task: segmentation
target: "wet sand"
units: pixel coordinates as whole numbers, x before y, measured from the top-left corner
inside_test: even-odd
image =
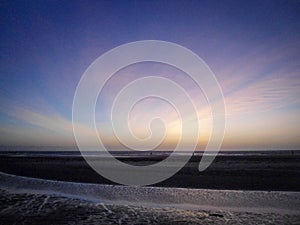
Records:
[[[30,178],[0,173],[0,224],[107,224],[203,224],[298,224],[300,217],[300,192],[262,191],[242,191],[172,188],[146,187],[79,183],[46,180],[42,179]]]
[[[12,194],[0,190],[0,199],[3,204],[0,205],[0,220],[5,224],[28,224],[32,225],[39,224],[101,224],[105,225],[116,224],[140,225],[145,224],[162,224],[166,225],[175,224],[230,224],[240,224],[244,225],[249,224],[298,224],[300,216],[293,214],[288,214],[243,212],[225,212],[221,210],[217,211],[196,209],[186,209],[167,207],[147,207],[127,205],[99,204],[83,200],[63,197],[32,194]]]
[[[189,163],[176,174],[172,177],[162,182],[155,185],[161,187],[201,188],[208,189],[231,190],[256,190],[279,191],[300,191],[300,155],[288,156],[267,155],[263,156],[218,156],[209,168],[203,172],[198,172],[198,164],[201,157],[193,156]],[[1,156],[0,161],[0,171],[11,174],[46,179],[62,181],[68,181],[88,183],[109,184],[114,183],[99,175],[89,167],[82,157],[46,157],[42,156],[30,157],[25,157]],[[122,158],[122,161],[130,164],[143,165],[151,164],[159,161],[162,157],[154,157]],[[103,159],[99,159],[99,164]]]

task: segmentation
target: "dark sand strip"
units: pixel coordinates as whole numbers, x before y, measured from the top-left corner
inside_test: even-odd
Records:
[[[205,171],[200,173],[198,170],[199,157],[193,157],[187,165],[172,177],[156,185],[162,187],[172,187],[195,188],[230,190],[249,190],[300,191],[300,155],[293,156],[218,156],[210,167]],[[1,156],[0,161],[0,171],[11,174],[52,180],[107,184],[112,184],[114,183],[100,176],[88,166],[82,157],[23,157]],[[160,160],[160,157],[152,158],[142,158],[140,157],[135,159],[131,158],[124,158],[121,160],[129,164],[144,165],[154,163]],[[104,159],[99,159],[99,163]]]

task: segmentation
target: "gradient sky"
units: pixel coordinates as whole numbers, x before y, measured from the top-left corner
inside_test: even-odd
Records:
[[[223,144],[223,149],[296,149],[300,146],[300,1],[289,1],[0,1],[0,24],[1,28],[0,49],[0,145],[24,145],[75,146],[72,128],[72,102],[76,87],[83,73],[92,62],[103,53],[119,45],[140,40],[155,39],[173,42],[188,48],[200,56],[210,67],[217,77],[225,96],[227,126]],[[154,75],[162,75],[180,84],[187,89],[196,103],[202,131],[198,146],[203,147],[208,140],[211,121],[209,107],[201,91],[194,87],[183,73],[173,68],[155,63],[145,63],[124,68],[111,79],[103,91],[96,107],[96,119],[98,130],[108,146],[120,147],[108,127],[109,109],[113,98],[124,85],[138,77]],[[146,122],[154,115],[161,115],[167,118],[167,137],[162,146],[166,148],[172,147],[178,138],[178,117],[169,106],[149,98],[134,109],[130,119],[130,125],[137,136],[147,137]]]

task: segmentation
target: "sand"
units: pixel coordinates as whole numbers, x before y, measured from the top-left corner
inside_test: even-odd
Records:
[[[0,198],[1,202],[0,211],[0,224],[10,224],[14,223],[23,224],[137,224],[252,224],[297,224],[300,219],[300,192],[264,191],[240,191],[218,190],[152,187],[130,187],[126,186],[65,182],[23,177],[0,173]]]
[[[285,156],[268,155],[264,156],[218,156],[210,167],[201,174],[198,170],[199,157],[193,157],[190,162],[175,175],[161,183],[154,185],[160,187],[173,187],[192,188],[240,190],[265,190],[270,191],[274,190],[281,191],[300,191],[300,155],[292,156]],[[82,158],[78,157],[12,157],[0,156],[0,171],[16,175],[63,181],[70,181],[88,183],[113,184],[112,182],[102,177],[92,170]],[[157,162],[159,158],[129,158],[122,161],[133,164],[143,165]],[[106,162],[108,162],[104,159],[99,159],[99,163]]]
[[[132,187],[117,185],[99,175],[91,169],[81,157],[73,157],[20,156],[4,154],[0,158],[0,210],[0,224],[161,224],[299,224],[300,218],[300,155],[288,156],[269,155],[259,156],[218,156],[209,169],[201,173],[197,170],[199,157],[193,157],[186,166],[171,178],[152,187]],[[154,163],[162,159],[156,156],[152,157],[122,158],[124,162],[137,165],[144,165]],[[96,159],[101,163],[104,159]]]

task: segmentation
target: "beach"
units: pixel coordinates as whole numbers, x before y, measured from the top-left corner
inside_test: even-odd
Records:
[[[51,156],[26,154],[2,154],[0,160],[0,202],[1,200],[0,219],[1,224],[71,224],[215,224],[297,224],[300,219],[300,197],[299,186],[300,180],[299,155],[238,155],[225,155],[218,156],[211,166],[205,171],[200,173],[197,169],[200,157],[194,155],[185,167],[172,177],[160,183],[146,187],[118,185],[102,177],[90,168],[80,155],[73,156],[56,154]],[[131,164],[138,165],[154,164],[166,156],[154,156],[145,157],[120,157],[121,161]],[[108,159],[94,158],[100,162]]]
[[[300,155],[280,154],[271,154],[261,155],[257,154],[249,155],[234,155],[230,154],[226,155],[217,156],[208,169],[202,172],[198,172],[198,166],[201,156],[193,156],[188,163],[182,169],[169,179],[154,185],[160,187],[200,188],[208,189],[231,190],[255,190],[278,191],[300,191]],[[56,154],[52,156],[38,155],[13,155],[5,154],[0,157],[0,171],[11,174],[30,177],[61,181],[67,181],[87,183],[114,184],[114,183],[97,174],[86,162],[80,155],[75,156],[69,155]],[[142,165],[147,165],[155,163],[166,157],[163,155],[153,155],[140,157],[132,156],[124,156],[119,159],[127,164]],[[107,163],[108,169],[112,169],[107,158],[95,158],[100,163]],[[163,172],[163,168],[157,172]]]
[[[300,225],[300,15],[300,0],[280,1],[194,1],[173,0],[85,1],[79,0],[15,1],[3,0],[0,9],[1,26],[0,45],[0,225],[65,225],[123,225],[205,225],[209,224],[248,225]]]
[[[117,224],[232,224],[297,224],[300,218],[300,192],[237,191],[198,189],[176,188],[142,187],[65,182],[23,177],[0,173],[1,182],[0,187],[0,199],[2,203],[0,207],[0,221],[4,224]]]

